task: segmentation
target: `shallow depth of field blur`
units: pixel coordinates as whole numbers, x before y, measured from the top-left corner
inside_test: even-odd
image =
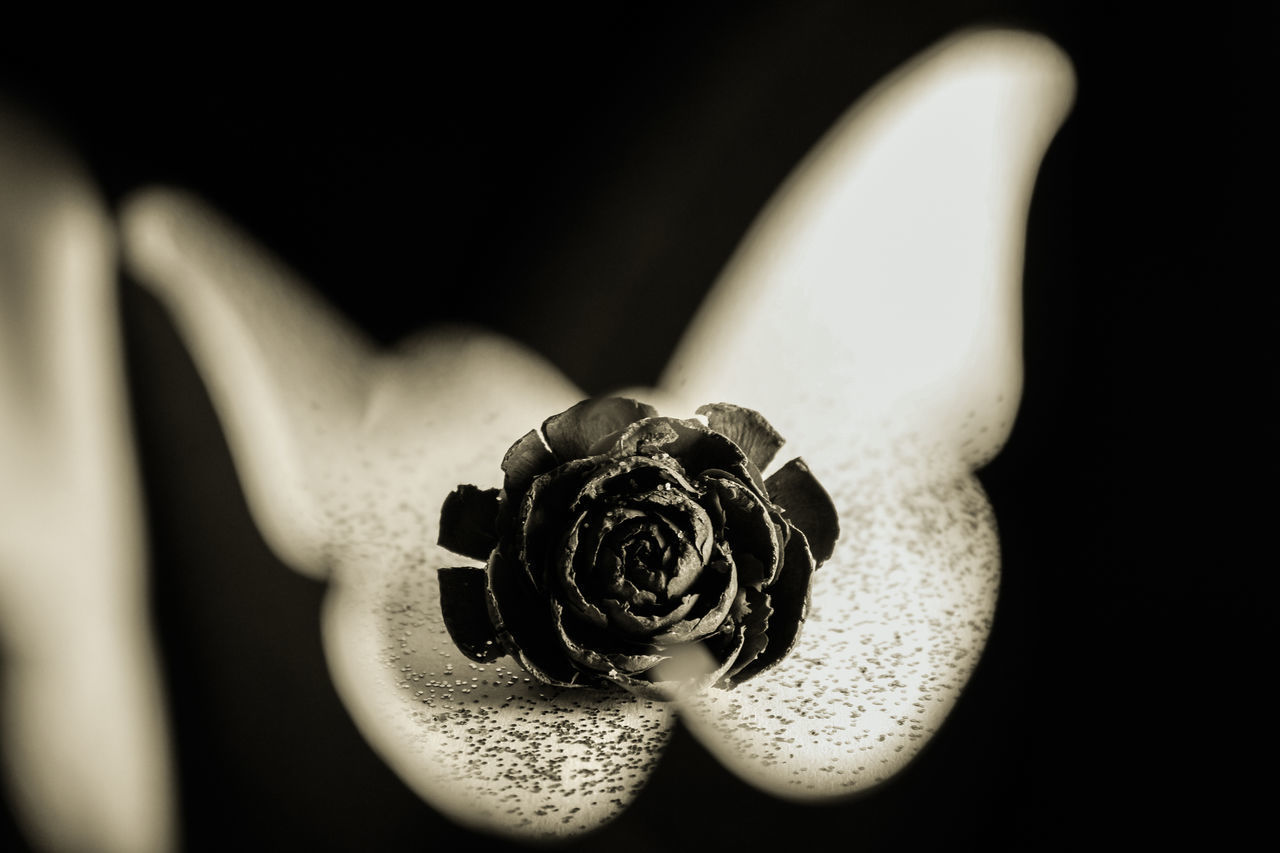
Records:
[[[572,19],[528,13],[504,22],[460,12],[413,33],[355,27],[335,43],[227,43],[217,50],[149,39],[104,40],[74,64],[40,44],[17,45],[0,60],[0,101],[43,128],[35,138],[0,129],[0,676],[6,694],[31,697],[0,712],[0,730],[44,731],[48,741],[1,742],[0,848],[133,849],[408,849],[502,844],[458,827],[425,804],[367,747],[334,690],[319,641],[322,585],[290,571],[267,548],[249,516],[221,430],[188,355],[159,303],[117,267],[113,236],[73,210],[98,204],[105,223],[130,189],[160,181],[204,195],[297,269],[374,341],[386,344],[433,321],[481,322],[538,350],[589,393],[654,383],[695,310],[762,204],[836,116],[887,72],[961,26],[994,22],[1044,32],[1072,56],[1081,80],[1076,110],[1044,160],[1028,224],[1024,272],[1024,397],[1008,446],[978,475],[999,520],[1003,573],[994,630],[966,694],[924,755],[888,785],[839,805],[803,806],[774,799],[734,778],[681,728],[638,801],[613,824],[567,845],[572,850],[767,848],[841,837],[868,850],[947,844],[998,850],[1137,816],[1124,793],[1150,775],[1144,755],[1116,747],[1108,704],[1133,686],[1115,651],[1145,634],[1134,614],[1151,583],[1116,520],[1134,485],[1115,485],[1116,420],[1133,415],[1139,400],[1110,390],[1143,345],[1114,333],[1148,317],[1136,293],[1157,265],[1162,288],[1196,283],[1202,266],[1151,261],[1156,240],[1212,257],[1223,230],[1187,228],[1164,201],[1174,149],[1209,159],[1232,105],[1196,98],[1208,119],[1164,132],[1189,93],[1220,90],[1200,74],[1161,46],[1184,42],[1179,24],[1040,3],[705,3],[692,10],[596,10],[585,38]],[[59,772],[59,756],[112,775],[84,783],[137,792],[105,815]],[[1242,22],[1213,18],[1196,23],[1194,38],[1213,59],[1230,55]],[[28,240],[54,222],[80,251],[49,255]],[[32,796],[59,809],[37,838],[25,816]],[[16,592],[15,573],[38,561],[65,567]],[[97,200],[46,192],[62,175],[95,189]],[[1219,192],[1190,174],[1182,193]]]

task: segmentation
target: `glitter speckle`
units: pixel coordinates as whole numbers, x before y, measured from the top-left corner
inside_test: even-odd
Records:
[[[865,788],[887,778],[915,755],[949,712],[978,658],[990,628],[999,580],[999,556],[993,516],[976,480],[943,449],[900,438],[885,452],[850,453],[844,464],[820,472],[840,512],[843,535],[831,560],[815,575],[812,606],[795,653],[771,671],[729,693],[711,691],[683,708],[693,728],[726,765],[760,786],[781,795],[837,795]]]

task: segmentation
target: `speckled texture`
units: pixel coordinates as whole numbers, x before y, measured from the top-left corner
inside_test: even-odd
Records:
[[[1071,69],[1059,51],[1038,36],[998,31],[958,36],[926,55],[847,116],[763,215],[676,354],[659,392],[638,395],[671,416],[689,415],[702,402],[727,401],[758,410],[788,439],[782,459],[802,456],[836,501],[843,533],[833,557],[815,576],[811,612],[792,657],[738,689],[682,700],[691,729],[744,780],[781,795],[807,799],[848,793],[886,779],[921,749],[953,706],[980,656],[991,624],[1000,572],[994,519],[970,469],[998,452],[1015,414],[1021,387],[1019,277],[1025,211],[1039,159],[1071,100]],[[626,806],[658,759],[676,710],[621,694],[550,690],[532,682],[507,659],[476,665],[454,649],[441,623],[434,569],[465,562],[435,546],[439,507],[457,483],[497,486],[503,452],[531,427],[576,401],[579,393],[535,356],[491,335],[460,331],[436,334],[398,353],[373,354],[313,298],[192,201],[161,194],[143,198],[126,212],[126,242],[139,273],[169,305],[211,389],[256,519],[274,548],[301,571],[330,578],[323,637],[336,685],[363,734],[393,768],[427,800],[463,824],[523,838],[566,836],[598,826]]]
[[[452,646],[440,616],[435,569],[466,562],[435,545],[439,507],[455,484],[499,485],[501,457],[513,439],[576,400],[580,393],[537,358],[508,341],[470,329],[438,332],[367,363],[364,394],[317,394],[279,362],[253,361],[260,375],[242,383],[268,391],[269,407],[253,396],[214,394],[254,506],[273,498],[269,511],[281,524],[297,515],[301,528],[322,533],[298,552],[312,560],[300,568],[330,578],[323,636],[336,686],[364,735],[388,763],[428,801],[463,824],[521,838],[563,837],[588,830],[618,814],[643,786],[669,735],[676,708],[614,692],[552,690],[529,679],[507,656],[485,666],[470,661]],[[750,782],[785,795],[822,796],[864,787],[891,774],[922,746],[954,702],[978,657],[990,623],[998,575],[995,537],[988,507],[951,443],[918,437],[886,418],[859,426],[849,420],[848,399],[816,394],[799,406],[787,403],[796,388],[773,385],[774,405],[757,405],[788,439],[786,457],[801,454],[835,498],[844,532],[834,557],[815,576],[813,608],[796,650],[783,664],[733,692],[714,691],[684,708],[692,728],[723,761]],[[196,299],[177,287],[166,293],[176,311],[193,312],[220,298],[229,310],[211,316],[243,324],[225,331],[208,318],[186,320],[205,339],[195,350],[206,373],[246,369],[249,360],[218,356],[219,340],[248,341],[277,328],[261,315],[242,318],[235,290],[209,290]],[[305,451],[305,465],[262,467],[272,456],[245,441]],[[635,391],[677,417],[697,407],[674,393]],[[770,394],[768,384],[751,388],[757,400]],[[293,317],[293,328],[307,329],[305,316]],[[234,388],[225,375],[212,388]],[[725,396],[705,391],[696,402]]]
[[[905,437],[884,448],[852,445],[843,465],[819,472],[840,512],[843,533],[832,559],[814,576],[812,607],[795,650],[779,666],[732,691],[713,691],[681,708],[691,727],[723,762],[744,778],[777,795],[804,798],[849,793],[885,780],[916,754],[936,731],[976,665],[992,623],[999,578],[998,544],[991,510],[975,479],[937,447],[929,451]]]
[[[549,413],[565,407],[556,395],[569,393],[537,372],[541,365],[495,339],[448,336],[427,340],[407,361],[419,367],[398,374],[396,401],[440,399],[442,387],[452,389],[451,401],[467,396],[465,408],[388,405],[371,425],[365,440],[351,445],[323,491],[333,546],[330,554],[335,582],[326,613],[326,644],[337,683],[354,715],[388,762],[435,805],[466,825],[520,836],[549,837],[585,831],[614,817],[634,798],[661,754],[673,720],[672,708],[621,693],[549,688],[531,679],[510,657],[479,665],[455,649],[443,625],[435,569],[468,561],[436,546],[439,506],[457,482],[500,485],[502,455],[508,445]],[[467,393],[452,388],[456,381],[478,390]]]
[[[435,569],[466,562],[435,545],[440,506],[456,484],[500,485],[502,454],[516,438],[581,398],[581,393],[540,358],[510,341],[473,329],[440,329],[388,353],[375,354],[266,255],[195,199],[159,190],[137,198],[126,214],[126,235],[139,276],[167,303],[204,376],[230,443],[251,510],[273,547],[300,572],[329,579],[323,639],[336,687],[365,737],[396,772],[424,798],[462,824],[522,838],[551,838],[583,832],[618,814],[644,784],[669,735],[674,709],[621,694],[549,690],[532,682],[506,657],[482,668],[456,652],[441,622]]]

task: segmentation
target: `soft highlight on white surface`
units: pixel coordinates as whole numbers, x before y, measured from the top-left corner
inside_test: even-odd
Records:
[[[128,427],[122,353],[115,302],[116,266],[111,222],[78,167],[49,140],[0,104],[0,654],[4,655],[3,703],[5,772],[21,824],[34,842],[49,850],[160,851],[173,847],[172,780],[156,662],[148,625],[141,503]]]
[[[809,621],[791,658],[742,687],[660,705],[613,693],[543,688],[505,658],[483,666],[455,651],[441,623],[434,569],[466,562],[435,547],[439,506],[458,483],[499,486],[502,454],[514,440],[582,395],[544,361],[509,341],[472,329],[438,329],[394,351],[376,352],[276,262],[195,199],[165,189],[142,193],[124,208],[124,241],[133,269],[169,308],[209,388],[256,521],[282,559],[331,585],[324,612],[325,647],[339,693],[372,746],[423,797],[463,824],[517,837],[562,837],[594,828],[626,808],[657,760],[678,707],[702,742],[745,780],[781,795],[807,799],[859,790],[888,777],[919,751],[956,701],[986,643],[1000,575],[995,520],[970,470],[997,452],[1012,424],[1021,384],[1019,300],[1022,236],[1035,170],[1072,97],[1072,74],[1062,52],[1041,37],[1002,30],[957,35],[906,67],[849,112],[765,210],[683,342],[659,390],[635,393],[674,415],[715,400],[758,408],[790,441],[782,458],[802,455],[835,499],[844,532],[834,557],[816,575]]]
[[[1022,32],[997,30],[967,33],[947,39],[890,77],[835,124],[762,212],[673,357],[661,385],[692,400],[714,391],[776,417],[793,416],[804,425],[856,422],[863,431],[890,417],[896,432],[919,432],[959,446],[967,463],[978,466],[997,452],[1012,425],[1021,389],[1021,277],[1026,215],[1039,162],[1072,102],[1075,81],[1068,58],[1046,38]]]
[[[977,664],[991,627],[999,584],[999,551],[994,517],[971,470],[995,455],[1010,432],[1021,391],[1021,275],[1026,216],[1039,163],[1073,100],[1074,77],[1067,57],[1044,37],[1014,31],[980,31],[952,37],[896,73],[839,121],[767,206],[687,334],[664,377],[663,388],[676,400],[726,399],[764,411],[789,442],[785,456],[799,452],[835,500],[843,532],[832,560],[814,576],[812,607],[796,652],[772,672],[730,693],[714,692],[681,705],[686,720],[708,748],[744,779],[778,795],[805,798],[858,791],[885,779],[919,751],[942,722]]]
[[[179,193],[156,189],[133,198],[124,215],[124,234],[136,272],[168,306],[195,357],[225,429],[253,515],[283,559],[302,572],[330,579],[323,621],[325,651],[340,695],[368,741],[411,787],[461,824],[523,836],[552,837],[592,829],[621,811],[647,778],[672,725],[671,708],[610,694],[547,691],[508,659],[480,667],[455,650],[441,619],[436,570],[466,561],[436,546],[440,505],[458,483],[499,484],[502,454],[528,429],[583,395],[540,357],[506,339],[472,328],[437,329],[388,352],[377,353],[269,257],[199,201]]]

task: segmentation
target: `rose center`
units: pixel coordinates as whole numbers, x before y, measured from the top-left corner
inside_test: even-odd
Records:
[[[620,555],[624,576],[639,588],[658,594],[666,595],[672,551],[662,532],[656,525],[647,524],[643,529],[623,543]]]

